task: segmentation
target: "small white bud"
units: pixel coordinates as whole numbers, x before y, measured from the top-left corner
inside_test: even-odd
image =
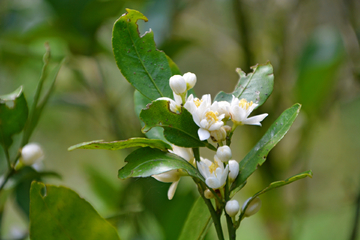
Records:
[[[238,176],[239,170],[239,164],[238,162],[234,160],[230,160],[228,164],[229,164],[229,174],[228,176],[231,182],[233,182],[236,178]]]
[[[230,147],[226,145],[225,145],[223,146],[222,146],[218,148],[215,156],[221,161],[223,162],[227,162],[231,159],[232,155]]]
[[[187,89],[185,79],[180,75],[175,75],[170,78],[169,83],[170,86],[173,91],[174,92],[178,95],[181,95],[185,93]]]
[[[196,75],[194,73],[188,72],[183,75],[183,77],[185,80],[187,88],[187,90],[192,89],[196,83],[197,79]]]
[[[36,162],[40,161],[44,158],[44,154],[42,149],[38,144],[34,143],[29,143],[22,148],[21,153],[20,161],[25,165],[29,166],[35,163]]]
[[[253,200],[251,197],[245,201],[242,207],[242,211],[244,211],[245,207],[250,200],[252,199],[245,211],[244,215],[247,217],[249,217],[253,215],[258,212],[261,206],[261,201],[259,197],[257,197],[254,199]]]
[[[236,200],[231,200],[227,202],[225,208],[226,213],[231,217],[233,217],[238,213],[240,208],[239,205],[238,201]]]
[[[221,142],[225,140],[227,135],[225,128],[221,127],[220,129],[213,131],[210,132],[211,138],[214,142]]]
[[[175,169],[176,170],[171,170],[167,172],[162,173],[154,175],[152,175],[152,177],[161,182],[165,182],[166,183],[179,181],[180,177],[179,171]]]
[[[204,194],[205,198],[210,199],[214,198],[214,196],[212,192],[208,189],[207,188],[204,192]]]

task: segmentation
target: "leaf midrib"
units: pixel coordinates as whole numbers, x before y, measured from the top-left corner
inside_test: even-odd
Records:
[[[243,89],[240,93],[237,98],[239,98],[243,93],[248,86],[252,80],[252,78],[253,78],[255,74],[258,69],[259,66],[255,66],[257,67],[252,71],[254,72],[250,73],[251,75],[247,83]],[[245,77],[247,77],[246,74],[245,72]],[[240,79],[241,81],[241,77],[240,75]]]
[[[138,58],[146,73],[150,79],[155,88],[159,93],[162,96],[160,97],[164,97],[164,96],[160,90],[157,86],[155,82],[145,66],[139,54],[134,41],[130,33],[129,27],[129,23],[126,21],[125,21],[127,25],[127,29],[130,39],[133,44],[133,47],[138,57]],[[141,37],[139,36],[140,40],[141,39],[148,33],[146,33]],[[138,18],[135,23],[136,25],[138,20]]]

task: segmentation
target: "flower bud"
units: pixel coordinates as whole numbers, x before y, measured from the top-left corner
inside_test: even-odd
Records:
[[[210,132],[211,138],[214,142],[221,142],[225,140],[227,135],[227,134],[224,128],[222,126],[220,129],[216,130]]]
[[[247,217],[249,217],[253,215],[258,212],[261,206],[261,201],[259,197],[257,197],[253,199],[250,196],[250,198],[246,200],[242,207],[242,211],[244,211],[245,207],[248,203],[251,199],[251,201],[245,211],[244,215]]]
[[[22,164],[29,166],[33,164],[38,161],[40,161],[44,158],[44,154],[41,148],[38,144],[34,143],[29,143],[23,147],[21,151],[21,155],[20,160]]]
[[[229,174],[228,176],[231,182],[235,181],[236,177],[238,176],[239,170],[239,164],[238,162],[234,160],[230,160],[228,164],[229,164]]]
[[[223,146],[222,146],[218,148],[215,156],[221,161],[223,162],[227,162],[231,159],[232,155],[230,147],[226,145],[225,145]]]
[[[196,83],[197,79],[196,75],[194,73],[188,72],[183,75],[183,77],[185,80],[187,88],[187,90],[192,89]]]
[[[185,93],[187,89],[186,83],[184,78],[180,75],[175,75],[170,78],[169,83],[170,86],[173,91],[174,92],[178,95],[181,95]]]
[[[204,194],[205,198],[210,199],[214,198],[214,196],[212,192],[208,189],[207,188],[204,192]]]
[[[237,200],[231,200],[227,202],[225,208],[226,213],[231,217],[233,217],[238,213],[239,209],[240,209],[239,204]]]

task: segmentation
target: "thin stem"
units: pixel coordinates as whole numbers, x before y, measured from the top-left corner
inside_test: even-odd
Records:
[[[225,212],[225,213],[227,224],[228,229],[229,237],[231,240],[235,240],[236,238],[236,227],[235,229],[234,224],[231,217]],[[230,182],[229,184],[229,179],[227,179],[225,187],[225,199],[227,203],[230,199],[229,198],[229,188]]]
[[[7,147],[4,146],[3,148],[5,153],[5,155],[7,162],[9,170],[12,169],[10,158],[9,152]]]
[[[350,238],[350,240],[356,240],[357,238],[358,231],[359,227],[360,209],[360,191],[359,189],[358,195],[356,201],[355,218],[354,216],[352,231]]]
[[[7,174],[4,180],[1,184],[0,188],[0,192],[1,192],[3,188],[4,188],[7,182],[15,172],[15,169],[13,168],[11,168],[9,172]]]
[[[214,224],[217,234],[219,240],[224,240],[224,237],[221,225],[220,219],[221,215],[221,210],[220,212],[216,212],[210,200],[205,197],[203,192],[204,192],[200,182],[197,182],[198,186],[198,189],[201,196],[205,202],[209,210],[214,223]]]

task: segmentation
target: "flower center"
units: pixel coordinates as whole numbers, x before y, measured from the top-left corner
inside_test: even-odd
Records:
[[[212,163],[209,167],[209,170],[212,175],[219,166],[217,162]]]
[[[218,121],[217,114],[218,116],[218,112],[208,111],[205,115],[205,116],[207,120],[208,121],[212,121],[216,122]]]
[[[244,98],[240,100],[239,105],[241,108],[248,110],[249,107],[252,106],[253,102],[251,102],[253,101],[249,102],[245,99]]]
[[[200,104],[204,101],[203,100],[195,99],[194,102],[197,108],[198,106],[199,108]]]

